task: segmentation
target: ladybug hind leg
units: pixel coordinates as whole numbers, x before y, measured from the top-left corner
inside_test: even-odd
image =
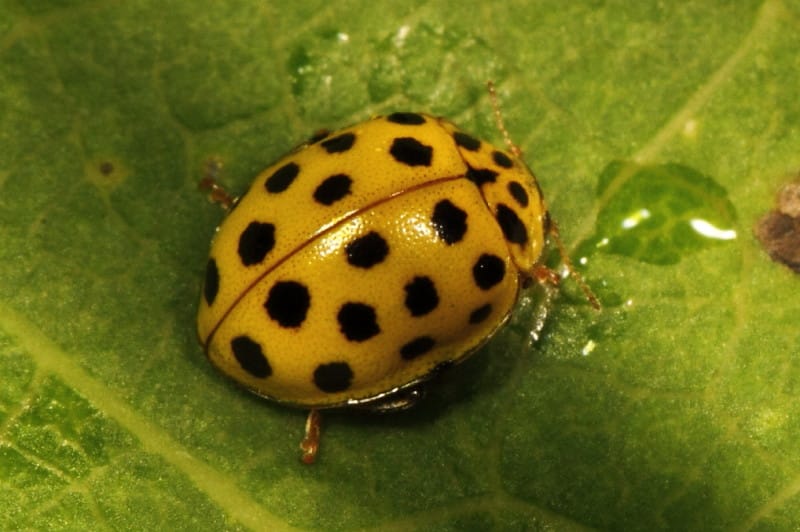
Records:
[[[319,447],[321,431],[321,416],[319,410],[315,409],[310,409],[305,426],[305,434],[303,439],[300,444],[300,448],[302,451],[301,459],[304,463],[309,465],[314,463],[316,458]]]

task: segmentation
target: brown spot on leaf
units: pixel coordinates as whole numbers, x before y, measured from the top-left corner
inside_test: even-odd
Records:
[[[100,163],[99,170],[102,174],[107,176],[111,174],[114,170],[114,164],[108,161],[104,161]]]
[[[800,217],[800,182],[796,182],[785,185],[779,192],[778,197],[778,210],[782,213],[795,218]]]
[[[774,261],[782,263],[800,274],[800,182],[795,182],[786,185],[779,191],[777,199],[777,209],[767,213],[756,224],[755,233],[765,250]]]

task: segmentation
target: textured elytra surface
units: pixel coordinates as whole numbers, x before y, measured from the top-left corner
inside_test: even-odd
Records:
[[[469,146],[462,146],[465,135],[443,119],[424,114],[401,112],[378,117],[331,134],[330,138],[298,148],[259,175],[215,233],[198,314],[198,335],[211,363],[239,383],[263,397],[294,405],[327,408],[377,399],[396,389],[409,387],[470,355],[506,321],[519,295],[519,275],[530,275],[531,265],[541,259],[545,213],[535,180],[522,161],[516,161],[489,144],[470,137]],[[285,178],[291,168],[291,183]]]
[[[793,529],[800,521],[797,493],[798,302],[796,274],[769,259],[752,237],[753,223],[773,206],[775,192],[800,165],[797,42],[800,8],[791,1],[671,4],[650,2],[591,5],[522,2],[500,9],[483,2],[458,11],[443,3],[342,3],[284,8],[259,2],[197,8],[197,4],[42,2],[3,4],[1,21],[0,286],[1,363],[0,512],[2,528],[76,528],[537,529]],[[226,383],[202,358],[193,331],[210,234],[222,215],[195,191],[206,158],[222,157],[227,186],[243,191],[254,175],[307,135],[397,109],[419,109],[449,116],[467,130],[499,143],[483,85],[488,77],[497,81],[509,130],[528,156],[566,240],[574,248],[598,236],[596,220],[618,220],[642,231],[588,253],[584,272],[606,305],[602,315],[592,313],[572,285],[554,303],[538,344],[529,348],[525,338],[534,319],[526,306],[498,337],[444,383],[417,410],[392,417],[328,416],[319,463],[302,468],[295,448],[305,414],[261,402]],[[716,223],[719,232],[710,244],[661,253],[676,239],[664,214]],[[655,189],[642,185],[640,167],[664,178]],[[676,163],[690,172],[662,173],[665,163]],[[716,185],[691,186],[697,174]]]

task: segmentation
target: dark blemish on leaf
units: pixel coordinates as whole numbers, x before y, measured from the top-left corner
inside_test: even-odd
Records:
[[[102,174],[106,176],[110,175],[114,170],[114,164],[108,161],[102,161],[99,166],[99,170]]]
[[[767,213],[758,221],[754,230],[756,236],[769,256],[775,261],[784,264],[797,273],[800,273],[800,182],[793,182],[782,187],[777,196],[777,209]]]

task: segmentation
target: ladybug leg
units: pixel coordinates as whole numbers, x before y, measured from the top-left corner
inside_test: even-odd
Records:
[[[314,464],[319,446],[321,427],[321,416],[318,410],[311,409],[306,420],[305,431],[305,435],[300,444],[300,448],[302,452],[301,460],[306,464]]]
[[[532,311],[533,321],[529,328],[529,335],[530,347],[538,342],[543,331],[554,299],[557,292],[560,281],[560,276],[556,271],[539,264],[529,275],[523,278],[523,287],[527,287],[531,283],[536,281],[542,289],[543,298],[535,297],[523,297],[521,301],[523,306],[528,306],[532,307]]]
[[[230,195],[218,182],[218,177],[222,168],[222,162],[216,158],[211,158],[206,162],[204,175],[198,185],[199,190],[208,191],[208,196],[210,201],[221,205],[224,210],[230,210],[236,202],[237,198]]]
[[[547,284],[555,287],[559,285],[561,279],[558,272],[544,265],[540,264],[535,267],[531,273],[531,277],[536,280],[540,284]]]
[[[602,309],[599,301],[596,296],[580,274],[575,268],[560,237],[557,225],[554,220],[550,217],[547,231],[549,236],[553,238],[562,260],[566,267],[567,271],[581,289],[592,307],[598,311]],[[557,285],[560,278],[556,272],[543,266],[539,266],[534,270],[533,275],[541,282],[540,275],[547,275],[552,284]],[[540,269],[548,270],[545,272],[536,272]]]

